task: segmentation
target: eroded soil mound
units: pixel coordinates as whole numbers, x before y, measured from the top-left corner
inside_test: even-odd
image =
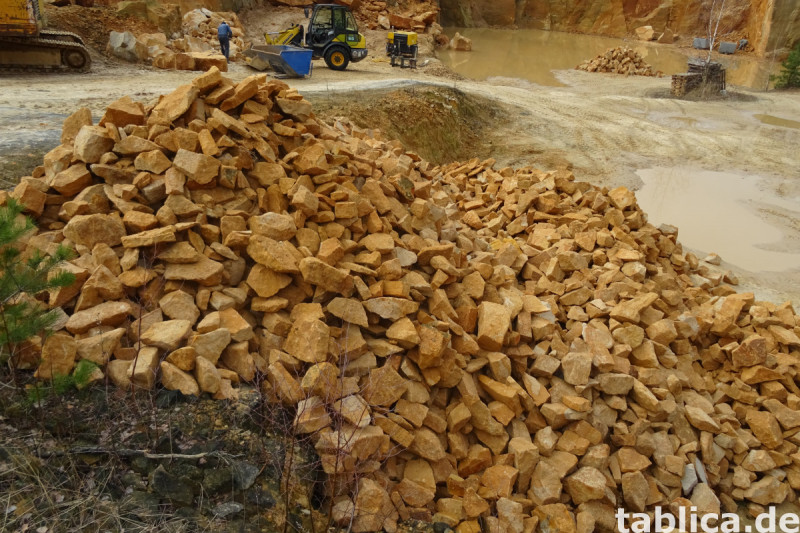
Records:
[[[435,87],[423,87],[379,92],[360,93],[354,98],[352,94],[331,95],[319,99],[315,106],[315,114],[331,123],[340,116],[348,117],[356,126],[366,129],[378,129],[388,137],[401,141],[406,148],[417,153],[426,160],[438,164],[442,164],[474,157],[488,158],[493,148],[490,141],[495,135],[491,130],[504,112],[496,103],[469,95],[454,89]]]

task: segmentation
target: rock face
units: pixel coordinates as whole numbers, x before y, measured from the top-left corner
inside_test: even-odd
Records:
[[[750,33],[760,38],[755,39],[755,49],[761,55],[772,50],[781,50],[787,52],[794,47],[796,43],[800,41],[800,12],[797,8],[797,4],[791,0],[776,0],[772,6],[772,16],[771,25],[759,27],[756,20],[749,21]],[[760,16],[768,12],[768,3],[763,1],[756,3],[758,7],[757,12]],[[766,18],[762,16],[761,20]]]
[[[708,8],[706,4],[692,0],[676,0],[633,2],[620,2],[608,0],[589,0],[582,2],[566,2],[559,0],[440,0],[441,11],[440,24],[446,27],[472,27],[495,26],[550,30],[620,37],[635,36],[635,29],[645,26],[652,26],[655,36],[668,32],[683,36],[703,36],[707,34]],[[747,36],[759,55],[774,49],[789,50],[800,38],[800,13],[794,0],[778,0],[771,2],[764,0],[733,0],[726,3],[726,13],[719,24],[723,31]]]
[[[531,0],[491,2],[484,0],[472,0],[468,2],[456,2],[452,0],[442,0],[442,26],[508,26],[516,24],[520,27],[527,28],[600,34],[623,37],[632,29],[649,23],[660,31],[669,22],[682,29],[690,19],[691,14],[697,16],[699,9],[687,0],[674,0],[658,3],[621,3],[604,0],[592,0],[580,3],[567,3],[554,0],[535,1]],[[692,21],[698,27],[702,27],[702,23]],[[675,19],[669,19],[671,10]]]
[[[324,472],[337,478],[332,512],[337,523],[357,531],[395,530],[398,518],[443,522],[460,531],[567,531],[613,530],[615,507],[623,504],[643,513],[667,504],[695,505],[706,512],[735,508],[738,501],[763,506],[797,499],[800,321],[791,306],[760,302],[750,293],[737,294],[725,281],[729,275],[683,251],[674,229],[652,227],[628,188],[600,189],[577,181],[568,170],[495,168],[495,161],[475,159],[436,167],[373,132],[339,121],[334,128],[319,121],[301,95],[282,82],[259,76],[234,83],[214,69],[148,108],[115,101],[100,127],[85,124],[85,111],[67,121],[100,138],[86,151],[90,182],[81,192],[54,179],[72,167],[77,137],[47,154],[45,166],[23,182],[42,196],[39,231],[28,239],[30,249],[45,250],[55,241],[73,247],[76,255],[66,267],[79,279],[75,286],[49,295],[65,319],[54,336],[30,342],[19,370],[36,368],[39,379],[50,379],[92,361],[120,388],[163,388],[221,399],[236,398],[241,383],[260,383],[263,401],[293,410],[295,428],[313,443]],[[135,170],[136,150],[161,153],[169,166],[160,174]]]

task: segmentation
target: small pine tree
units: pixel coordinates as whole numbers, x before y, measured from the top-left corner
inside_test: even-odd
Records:
[[[800,42],[798,42],[785,61],[782,62],[782,70],[780,74],[772,78],[775,80],[775,88],[781,89],[786,88],[800,87]]]
[[[71,249],[60,245],[53,254],[47,255],[37,251],[24,258],[19,246],[20,239],[35,227],[33,221],[28,217],[22,215],[23,206],[10,198],[6,205],[0,207],[0,362],[5,363],[12,354],[14,345],[52,326],[57,317],[53,311],[49,311],[35,297],[42,292],[53,288],[66,287],[75,282],[75,277],[72,273],[56,270],[57,265],[70,257]]]

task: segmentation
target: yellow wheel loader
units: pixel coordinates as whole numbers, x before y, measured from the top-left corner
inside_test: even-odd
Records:
[[[275,32],[265,33],[265,43],[268,45],[288,45],[302,47],[303,43],[304,30],[303,26],[296,24],[292,24],[289,28],[281,32]]]
[[[43,29],[45,25],[42,0],[0,0],[0,70],[64,70],[82,72],[88,71],[91,65],[91,60],[88,50],[79,36],[74,33]]]
[[[304,36],[303,26],[293,25],[282,32],[265,34],[266,45],[288,45],[301,46],[312,50],[314,59],[323,58],[330,69],[337,70],[345,70],[350,62],[357,62],[363,60],[367,55],[366,41],[363,35],[359,33],[358,26],[350,9],[346,6],[331,4],[316,4],[310,14],[310,22]],[[309,18],[309,7],[304,11]]]

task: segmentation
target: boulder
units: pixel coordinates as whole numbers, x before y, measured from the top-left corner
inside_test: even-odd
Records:
[[[93,124],[91,111],[87,108],[84,107],[74,112],[68,117],[64,121],[62,128],[61,141],[62,145],[71,145],[74,141],[78,133],[83,126],[90,126]],[[102,120],[100,125],[103,125]]]
[[[74,367],[77,351],[77,344],[74,338],[70,335],[63,333],[58,333],[48,337],[45,341],[42,347],[41,361],[35,374],[36,378],[44,380],[52,380],[58,376],[67,376],[71,374]]]
[[[472,40],[462,35],[457,31],[454,36],[450,42],[450,48],[459,51],[472,51]]]
[[[652,26],[641,26],[635,29],[635,31],[637,38],[642,41],[652,41],[655,37],[655,31]]]
[[[110,151],[114,144],[114,140],[109,137],[106,129],[98,126],[87,125],[82,127],[78,132],[73,143],[73,149],[74,157],[85,163],[97,163],[106,152]]]
[[[143,60],[147,57],[147,48],[142,43],[138,42],[134,34],[127,31],[124,32],[110,31],[106,52],[116,57],[129,62],[137,62]]]
[[[165,360],[160,363],[161,377],[161,384],[168,390],[176,390],[187,396],[199,396],[200,389],[196,380],[191,375]]]
[[[675,40],[675,35],[671,29],[668,28],[658,37],[657,42],[663,44],[673,44]]]
[[[169,320],[152,325],[141,336],[141,341],[145,344],[159,348],[166,351],[171,351],[177,349],[190,334],[192,324],[187,320]]]

